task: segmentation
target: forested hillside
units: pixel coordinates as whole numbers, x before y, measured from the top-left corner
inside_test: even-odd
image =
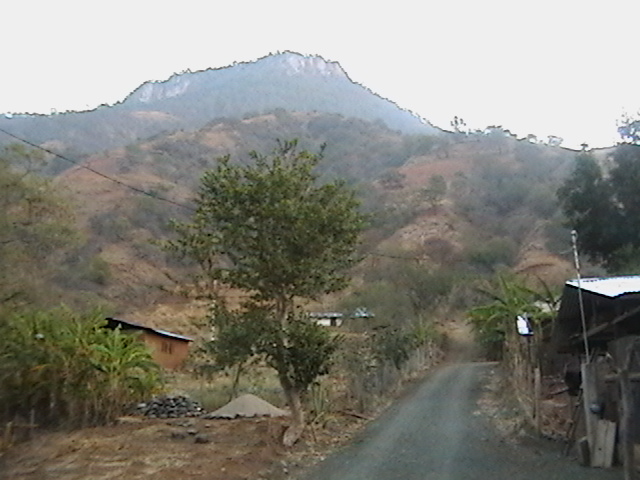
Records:
[[[555,281],[563,280],[565,262],[556,255],[567,250],[568,236],[558,210],[555,191],[571,167],[573,152],[560,148],[516,139],[500,128],[473,134],[455,133],[434,136],[402,134],[378,123],[332,114],[287,112],[281,109],[242,120],[219,119],[194,132],[176,131],[85,158],[82,164],[64,170],[53,179],[55,190],[65,195],[74,215],[77,240],[60,253],[60,268],[54,276],[56,288],[108,302],[115,311],[126,312],[171,297],[188,282],[189,265],[166,253],[159,244],[172,237],[171,220],[188,218],[200,177],[223,156],[229,155],[233,162],[246,162],[250,151],[268,152],[275,149],[277,140],[298,139],[301,148],[316,152],[324,148],[319,170],[324,179],[342,179],[358,191],[363,211],[370,216],[361,247],[362,261],[354,273],[355,284],[347,294],[332,300],[334,307],[366,304],[400,319],[454,294],[472,302],[472,294],[462,288],[471,277],[489,275],[503,267],[531,271]],[[60,170],[70,162],[49,155],[41,171]]]

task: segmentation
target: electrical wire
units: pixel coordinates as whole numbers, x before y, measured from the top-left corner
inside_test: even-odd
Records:
[[[156,194],[132,185],[110,176],[91,167],[65,156],[20,137],[0,127],[0,132],[30,146],[55,156],[67,162],[89,171],[99,176],[123,187],[142,195],[171,204],[190,211],[196,211],[196,209],[190,206]]]
[[[43,151],[67,162],[89,171],[105,179],[130,190],[138,194],[144,195],[154,199],[168,203],[193,212],[197,210],[193,207],[158,195],[127,183],[108,175],[80,162],[41,146],[12,133],[0,127],[0,132],[36,149]],[[386,254],[373,251],[363,255],[366,257],[373,256],[401,260],[418,261],[423,257],[415,256],[406,256]]]

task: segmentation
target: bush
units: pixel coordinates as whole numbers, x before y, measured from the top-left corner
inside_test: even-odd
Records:
[[[41,425],[77,427],[100,424],[111,421],[136,402],[148,397],[159,384],[159,371],[145,345],[134,336],[122,332],[103,328],[103,316],[98,313],[83,317],[61,307],[55,310],[17,313],[0,316],[0,421],[9,421],[17,417],[27,418],[33,414],[37,423]]]
[[[109,265],[104,259],[96,255],[90,261],[87,267],[87,270],[84,276],[85,279],[99,285],[104,286],[108,283],[111,278],[111,273]]]
[[[466,252],[469,263],[477,267],[484,272],[494,272],[498,266],[510,266],[515,262],[518,251],[517,246],[513,240],[506,238],[493,238],[480,244],[475,244],[467,247]]]
[[[411,353],[417,346],[415,336],[410,332],[406,332],[397,328],[387,328],[377,332],[374,336],[374,351],[377,358],[381,361],[386,361],[391,362],[394,366],[398,370],[409,360]]]

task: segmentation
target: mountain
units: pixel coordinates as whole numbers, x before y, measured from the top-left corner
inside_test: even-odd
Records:
[[[434,134],[438,130],[414,115],[351,80],[338,63],[326,61],[318,56],[305,56],[290,52],[266,56],[254,62],[240,63],[224,68],[177,74],[162,82],[147,82],[137,88],[123,101],[112,106],[104,105],[90,111],[40,115],[18,114],[0,118],[0,128],[39,144],[55,141],[56,150],[78,154],[88,153],[120,147],[163,132],[199,129],[209,122],[222,118],[238,119],[280,109],[291,111],[333,113],[365,120],[381,122],[389,128],[405,133]],[[10,140],[2,138],[5,143]]]

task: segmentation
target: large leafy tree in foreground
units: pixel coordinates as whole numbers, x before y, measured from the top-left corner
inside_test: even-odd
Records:
[[[330,354],[336,349],[329,336],[316,325],[306,322],[296,308],[296,301],[339,290],[346,285],[346,269],[356,261],[355,252],[363,222],[354,193],[341,182],[319,184],[313,169],[321,159],[321,155],[297,150],[296,141],[279,143],[275,151],[267,156],[253,151],[247,164],[232,163],[229,157],[219,159],[217,166],[203,175],[196,201],[197,209],[190,223],[176,225],[179,236],[172,244],[175,249],[190,256],[198,262],[211,285],[217,283],[251,292],[251,300],[244,307],[243,321],[255,322],[260,328],[247,329],[253,336],[253,351],[264,356],[277,373],[292,414],[293,424],[285,433],[284,444],[292,444],[302,432],[304,421],[301,396],[317,376],[325,372]]]
[[[637,187],[640,183],[640,146],[632,143],[624,143],[617,146],[613,155],[611,164],[607,169],[598,164],[593,156],[587,153],[577,155],[574,170],[558,191],[558,197],[569,226],[578,232],[580,250],[594,261],[601,263],[610,270],[623,271],[640,262],[640,235],[637,228],[640,218],[640,191]]]

